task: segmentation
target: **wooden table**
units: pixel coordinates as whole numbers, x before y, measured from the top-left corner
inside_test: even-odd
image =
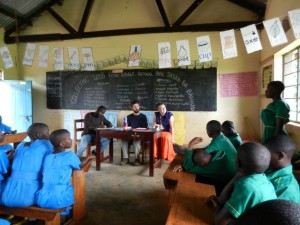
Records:
[[[108,138],[110,139],[109,150],[109,162],[112,163],[113,161],[113,139],[116,138],[116,139],[135,140],[147,141],[150,143],[150,147],[149,168],[149,176],[154,176],[154,142],[156,142],[160,141],[160,132],[157,132],[153,129],[146,129],[142,130],[138,129],[123,130],[122,128],[112,128],[104,129],[98,128],[100,129],[96,129],[96,170],[99,171],[100,169],[101,158],[100,139],[103,138]],[[161,144],[157,144],[158,152],[160,152],[159,148]]]
[[[27,137],[27,132],[21,132],[23,133],[9,134],[4,135],[4,140],[0,143],[0,147],[2,145],[13,143],[14,144],[14,148],[16,148],[17,145]]]

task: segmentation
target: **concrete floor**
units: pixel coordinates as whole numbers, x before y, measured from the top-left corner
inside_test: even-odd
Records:
[[[114,142],[114,161],[112,165],[108,161],[101,164],[101,171],[95,171],[95,161],[86,176],[86,192],[88,216],[85,220],[81,221],[80,225],[161,225],[165,224],[168,212],[168,192],[164,187],[162,175],[168,166],[168,162],[163,162],[162,167],[154,169],[154,177],[149,177],[148,160],[148,153],[145,165],[137,166],[125,165],[127,166],[120,166],[120,147],[119,142]]]

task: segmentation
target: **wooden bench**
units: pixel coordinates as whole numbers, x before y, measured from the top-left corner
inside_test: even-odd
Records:
[[[200,183],[195,182],[196,178],[195,174],[184,172],[173,172],[172,169],[177,165],[183,163],[183,155],[177,154],[176,156],[165,172],[163,176],[165,188],[169,190],[169,203],[170,209],[167,220],[166,225],[191,225],[195,224],[200,225],[213,225],[213,216],[214,210],[206,204],[206,199],[211,195],[215,195],[215,187],[212,185]]]
[[[20,132],[22,133],[10,134],[4,135],[4,139],[3,140],[0,144],[0,146],[3,145],[13,143],[15,149],[17,146],[17,145],[27,137],[27,132]]]
[[[64,224],[67,225],[76,224],[80,220],[84,218],[87,214],[86,208],[85,187],[85,174],[89,169],[93,160],[94,159],[89,159],[85,165],[79,170],[73,170],[72,177],[72,182],[74,189],[74,196],[75,202],[72,208],[72,218]],[[45,225],[60,225],[60,212],[65,210],[64,208],[55,210],[42,208],[35,206],[24,207],[20,208],[14,207],[8,207],[0,205],[0,214],[7,215],[13,215],[17,216],[30,218],[34,218],[45,221]]]

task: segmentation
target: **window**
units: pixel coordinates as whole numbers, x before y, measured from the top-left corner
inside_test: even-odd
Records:
[[[283,93],[283,96],[287,103],[289,104],[290,108],[290,120],[293,121],[300,121],[300,68],[299,64],[300,64],[299,52],[300,54],[300,47],[297,48],[283,55],[283,81],[285,85],[285,89]]]

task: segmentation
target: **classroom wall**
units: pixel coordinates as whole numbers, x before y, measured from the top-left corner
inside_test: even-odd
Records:
[[[212,45],[213,57],[217,58],[218,62],[217,73],[218,73],[217,86],[217,112],[175,112],[181,120],[185,121],[184,126],[176,129],[177,134],[180,138],[175,140],[182,144],[187,142],[195,136],[202,136],[205,140],[203,145],[206,145],[210,140],[206,133],[205,125],[210,120],[215,119],[221,122],[228,119],[234,122],[238,131],[244,139],[249,139],[258,138],[261,127],[260,122],[259,113],[264,104],[260,101],[264,101],[261,90],[259,96],[247,97],[221,97],[220,92],[219,74],[236,73],[256,71],[260,74],[262,66],[261,62],[272,55],[273,49],[270,49],[263,31],[261,35],[263,40],[262,44],[264,49],[255,53],[247,54],[239,31],[235,32],[237,41],[238,57],[224,60],[221,53],[221,48],[219,32],[193,32],[164,34],[131,35],[125,36],[107,37],[76,40],[37,43],[37,49],[42,45],[48,45],[52,51],[52,47],[64,47],[64,55],[66,60],[68,56],[67,47],[92,47],[93,51],[94,61],[112,58],[116,56],[128,54],[130,45],[134,44],[138,44],[142,45],[142,58],[158,60],[157,47],[157,43],[165,41],[171,42],[172,54],[172,58],[176,59],[176,40],[186,39],[189,40],[192,60],[197,60],[196,37],[203,35],[210,35]],[[46,82],[45,78],[46,72],[54,70],[52,52],[50,52],[49,64],[48,68],[39,68],[37,50],[32,66],[23,66],[22,62],[26,44],[21,43],[16,45],[17,68],[18,78],[33,81],[33,122],[44,122],[49,124],[51,130],[62,128],[64,125],[66,110],[50,110],[46,108]],[[51,28],[51,33],[62,32],[61,27],[56,27],[52,18],[46,14],[34,21],[34,26],[26,29],[26,34],[41,33],[49,33],[49,28]],[[281,10],[277,15],[287,14],[287,6],[291,2],[292,8],[300,8],[295,5],[293,0],[287,0],[284,4],[283,8],[281,0],[273,1],[269,2],[278,6],[268,6],[268,16],[272,17],[277,14],[273,13],[274,7]],[[128,69],[127,65],[123,63],[106,69]],[[74,10],[79,10],[77,6],[78,2],[74,0]],[[63,6],[58,10],[67,12],[69,10]],[[126,115],[130,111],[120,111],[120,115]],[[16,78],[12,75],[9,75],[11,80]],[[73,25],[77,23],[74,21],[69,23]],[[9,45],[10,49],[14,47]]]

